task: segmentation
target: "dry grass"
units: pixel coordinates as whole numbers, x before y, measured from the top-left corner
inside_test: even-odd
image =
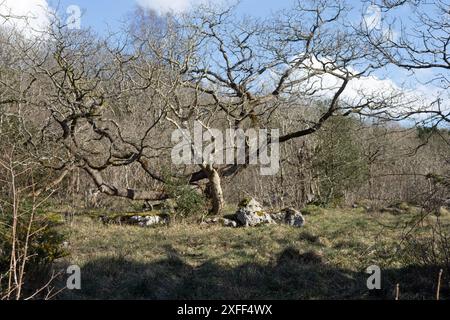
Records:
[[[401,253],[404,246],[400,241],[414,217],[410,215],[394,216],[389,214],[372,215],[356,210],[320,210],[307,217],[307,225],[300,229],[274,225],[245,229],[233,229],[216,226],[202,226],[190,223],[177,223],[168,227],[146,229],[128,226],[105,226],[90,217],[77,216],[72,224],[65,227],[68,237],[70,254],[60,264],[76,264],[82,266],[82,291],[63,292],[60,298],[94,299],[322,299],[394,298],[395,283],[400,283],[403,298],[432,299],[438,266],[421,267],[405,260]],[[382,290],[373,293],[367,290],[365,269],[374,263],[382,268]],[[417,232],[427,233],[434,218],[428,217]],[[448,276],[444,275],[441,296],[448,299]]]

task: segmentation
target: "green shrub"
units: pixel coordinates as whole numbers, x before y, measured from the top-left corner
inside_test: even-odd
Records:
[[[243,199],[239,202],[238,206],[239,208],[243,208],[247,206],[250,202],[252,199],[248,197],[247,197]]]
[[[28,256],[25,273],[28,278],[41,278],[39,274],[45,270],[57,259],[67,255],[63,247],[64,236],[61,232],[57,230],[57,226],[61,223],[60,218],[46,214],[43,209],[39,209],[34,212],[33,222],[31,225],[27,256]],[[13,241],[12,236],[12,224],[13,220],[11,212],[5,210],[0,213],[0,274],[6,276],[9,271],[10,261]],[[20,254],[23,254],[26,243],[27,233],[31,216],[30,204],[22,203],[20,207],[21,208],[20,217],[17,224],[16,247]],[[36,284],[28,283],[27,287],[32,287]],[[4,290],[0,283],[0,293]]]
[[[339,207],[345,200],[345,191],[352,190],[359,187],[367,178],[368,166],[365,160],[362,148],[355,131],[359,124],[357,120],[350,117],[337,116],[330,120],[317,135],[317,147],[314,154],[313,167],[319,181],[320,195],[317,204],[324,206]]]
[[[186,181],[173,179],[174,178],[166,178],[166,192],[172,200],[167,201],[164,209],[181,217],[185,217],[203,214],[206,209],[207,202],[205,196],[194,189]]]
[[[176,212],[184,217],[198,214],[202,213],[205,209],[206,201],[203,195],[194,190],[189,186],[183,185],[185,186],[178,186],[175,190],[176,208]]]

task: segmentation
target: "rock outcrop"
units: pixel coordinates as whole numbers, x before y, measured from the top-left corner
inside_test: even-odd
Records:
[[[235,228],[238,227],[238,223],[234,220],[225,218],[210,218],[212,219],[207,219],[202,223],[207,224],[221,224],[222,226]]]
[[[159,225],[168,225],[170,222],[170,214],[156,213],[151,212],[149,213],[138,213],[134,214],[130,213],[126,214],[111,216],[110,217],[106,216],[101,216],[100,219],[104,224],[134,225],[144,227],[149,227]]]
[[[305,219],[300,212],[292,208],[287,208],[275,213],[267,213],[259,202],[252,198],[248,198],[241,201],[238,209],[235,214],[229,215],[222,217],[216,217],[205,219],[202,224],[207,225],[216,224],[221,226],[234,228],[241,227],[254,227],[266,224],[283,224],[294,227],[302,227],[305,223]],[[153,211],[138,213],[128,213],[111,216],[101,216],[100,220],[105,224],[132,225],[144,227],[148,227],[166,225],[170,224],[170,214],[166,213],[162,207],[160,211]]]
[[[148,227],[158,225],[165,225],[169,223],[169,218],[163,215],[149,215],[147,216],[133,216],[128,220],[132,223],[129,224],[135,224],[144,227]]]
[[[276,224],[276,223],[288,225],[294,227],[302,227],[305,223],[305,219],[300,212],[292,208],[287,208],[275,213],[270,213],[266,212],[259,202],[252,198],[248,198],[241,201],[238,209],[236,213],[232,215],[229,215],[223,218],[212,218],[204,221],[205,224],[220,224],[227,227],[253,227],[265,224]]]
[[[305,223],[305,219],[302,214],[298,211],[292,208],[286,208],[279,212],[271,215],[272,219],[280,223],[286,224],[290,226],[297,227],[302,227]]]
[[[253,199],[245,199],[240,203],[238,211],[235,213],[236,219],[240,226],[249,227],[257,226],[257,225],[274,223],[274,222],[271,216],[263,210],[262,206],[256,200],[252,198]]]

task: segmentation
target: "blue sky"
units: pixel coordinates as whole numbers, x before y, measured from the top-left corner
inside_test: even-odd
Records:
[[[178,10],[189,5],[189,3],[208,0],[102,0],[46,0],[50,6],[55,8],[59,5],[59,12],[65,12],[66,8],[72,5],[77,5],[84,12],[81,21],[82,27],[91,27],[95,30],[100,33],[104,32],[108,27],[114,29],[119,25],[118,22],[122,21],[139,5],[144,5],[148,7],[157,8],[161,6],[169,6]],[[296,0],[241,0],[238,9],[238,13],[258,17],[266,17],[272,12],[292,7]],[[376,74],[379,78],[390,79],[396,83],[400,83],[410,80],[406,71],[395,68],[389,68],[382,72],[378,71]],[[355,0],[349,0],[348,3],[357,8],[354,15],[349,18],[355,21],[361,21],[361,8],[370,5],[367,1]],[[430,75],[422,74],[423,80]],[[405,16],[404,11],[399,14]],[[219,2],[222,0],[209,0]]]
[[[46,0],[51,7],[57,7],[59,3],[59,11],[62,12],[71,5],[78,5],[84,13],[82,20],[83,24],[90,26],[99,31],[103,30],[106,24],[113,25],[122,19],[137,6],[144,4],[149,7],[155,8],[161,6],[178,8],[183,7],[182,4],[195,3],[203,0],[110,0]],[[264,17],[268,15],[273,11],[290,8],[297,0],[241,0],[237,10],[241,13],[257,17]],[[368,2],[360,0],[348,0],[348,3],[354,7],[360,8],[363,6],[367,7]],[[209,0],[212,2],[220,2],[221,0]],[[232,3],[233,1],[222,0],[227,3]],[[355,18],[359,18],[359,15],[355,15]]]
[[[123,19],[127,13],[131,12],[138,4],[137,0],[118,0],[113,1],[109,0],[49,0],[48,3],[53,7],[57,7],[59,2],[60,12],[71,5],[76,5],[80,7],[83,12],[82,23],[84,26],[88,25],[100,32],[105,29],[106,24],[112,26]],[[276,1],[270,0],[241,0],[241,4],[239,6],[239,12],[258,17],[264,17],[272,12],[280,9],[287,8],[294,3],[294,0],[280,0]],[[146,0],[145,2],[152,6],[152,0]],[[155,2],[155,6],[162,1],[160,0]],[[164,0],[167,2],[174,1],[172,0]]]
[[[208,0],[3,0],[4,3],[14,10],[19,15],[25,15],[30,12],[41,17],[40,21],[45,25],[44,9],[49,6],[57,10],[60,15],[65,12],[67,8],[74,5],[80,8],[83,13],[81,19],[81,27],[90,27],[101,34],[108,28],[114,30],[120,25],[119,22],[124,21],[133,11],[139,5],[144,5],[152,8],[167,9],[167,7],[173,8],[177,11],[188,8],[190,3]],[[423,84],[428,79],[432,78],[435,74],[431,70],[416,72],[422,83],[417,82],[414,77],[409,77],[407,71],[392,67],[390,67],[385,70],[376,72],[377,79],[365,79],[369,88],[378,87],[383,88],[386,84],[390,85],[392,80],[394,84],[400,85],[405,81],[411,81],[410,88],[428,95],[436,89],[432,86]],[[241,0],[238,9],[238,13],[263,18],[267,16],[272,12],[282,9],[289,9],[298,0]],[[361,16],[361,8],[370,5],[370,2],[362,0],[348,0],[349,4],[359,9],[355,10],[353,15],[349,19],[359,23]],[[408,13],[403,9],[400,11],[396,9],[396,15],[407,19]],[[223,1],[230,4],[230,1],[224,0],[209,0],[213,3]],[[381,27],[384,31],[384,22],[382,22]],[[0,11],[5,8],[0,7]]]

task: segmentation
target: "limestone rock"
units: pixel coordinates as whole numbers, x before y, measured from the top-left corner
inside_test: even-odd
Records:
[[[271,215],[274,220],[278,222],[286,224],[290,226],[297,227],[302,227],[305,223],[305,219],[302,214],[298,211],[292,208],[286,208],[279,212]]]
[[[216,217],[214,218],[210,218],[203,221],[203,224],[209,225],[212,224],[220,224],[225,227],[230,227],[234,228],[238,227],[238,226],[237,222],[231,219],[220,217]]]
[[[238,222],[240,226],[250,227],[255,226],[262,224],[272,223],[274,222],[271,216],[263,210],[262,206],[255,199],[251,198],[252,199],[246,199],[241,202],[238,210],[235,215]]]
[[[170,215],[166,214],[140,214],[142,215],[134,214],[136,215],[128,214],[112,216],[113,217],[101,216],[99,220],[105,224],[130,225],[136,225],[144,227],[159,225],[166,225],[170,223]]]
[[[236,221],[231,220],[224,218],[221,219],[221,224],[226,227],[230,227],[235,228],[238,226]]]

